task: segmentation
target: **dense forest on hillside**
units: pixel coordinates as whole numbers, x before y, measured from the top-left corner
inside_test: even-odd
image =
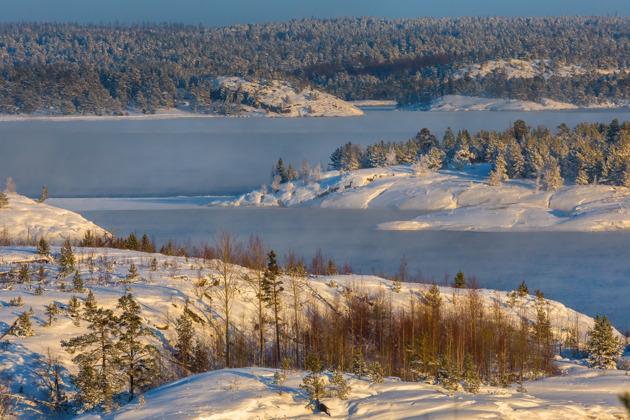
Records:
[[[279,23],[252,24],[218,28],[172,24],[122,26],[117,24],[102,26],[48,23],[0,23],[0,112],[13,114],[42,111],[54,114],[93,113],[121,113],[131,106],[150,113],[161,107],[171,108],[179,101],[188,101],[195,110],[213,101],[225,101],[223,97],[212,92],[212,79],[219,76],[240,76],[252,79],[286,79],[301,87],[317,87],[345,99],[397,99],[400,105],[424,103],[446,94],[484,95],[537,101],[546,98],[583,105],[604,101],[621,101],[630,98],[630,78],[626,72],[630,55],[630,17],[503,18],[405,19],[350,18],[331,20],[305,19]],[[492,71],[482,77],[452,77],[456,72],[469,65],[497,59],[543,60],[551,70],[574,64],[580,67],[579,75],[549,74],[526,77],[509,77],[505,71]]]

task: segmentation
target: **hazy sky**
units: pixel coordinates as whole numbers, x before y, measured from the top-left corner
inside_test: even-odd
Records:
[[[440,0],[312,0],[308,1],[296,0],[82,0],[0,0],[0,21],[47,21],[88,23],[115,22],[135,23],[144,21],[157,22],[167,21],[212,26],[223,26],[238,23],[277,21],[313,16],[318,17],[371,16],[392,18],[426,16],[458,16],[471,15],[490,16],[599,15],[613,14],[630,15],[630,0]]]

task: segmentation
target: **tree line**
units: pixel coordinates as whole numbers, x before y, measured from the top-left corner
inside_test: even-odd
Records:
[[[206,112],[216,102],[220,111],[226,99],[212,90],[212,79],[219,76],[238,76],[254,79],[285,79],[300,87],[317,87],[346,100],[369,99],[397,99],[400,105],[423,103],[447,94],[482,95],[532,100],[546,98],[583,105],[601,102],[628,100],[630,81],[627,71],[630,46],[629,17],[574,17],[507,18],[491,17],[387,19],[370,18],[308,19],[215,28],[177,24],[105,25],[85,25],[54,23],[0,23],[0,113],[103,114],[123,114],[129,107],[150,113],[161,107],[172,108],[178,101],[185,101],[195,110]],[[494,59],[547,60],[552,70],[567,65],[579,65],[585,73],[568,77],[509,78],[504,72],[493,72],[484,78],[452,77],[455,72],[473,63],[482,63]]]
[[[544,189],[554,190],[560,187],[565,179],[573,181],[578,185],[599,184],[630,187],[630,123],[615,119],[608,123],[581,123],[572,128],[563,123],[555,131],[542,127],[530,127],[522,120],[515,121],[512,126],[502,132],[481,130],[473,134],[464,129],[454,133],[449,127],[440,141],[424,127],[413,139],[402,142],[379,142],[364,148],[360,145],[349,143],[339,147],[331,154],[329,169],[346,171],[400,164],[410,164],[420,170],[435,170],[448,167],[460,170],[469,164],[482,163],[492,163],[492,170],[489,181],[494,185],[499,185],[503,180],[519,178],[536,178]]]

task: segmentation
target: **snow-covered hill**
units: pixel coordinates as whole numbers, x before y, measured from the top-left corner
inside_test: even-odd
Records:
[[[630,387],[628,376],[612,371],[606,374],[584,367],[581,362],[557,359],[562,376],[524,383],[527,394],[518,393],[515,387],[503,388],[484,386],[479,394],[451,393],[439,386],[388,379],[384,384],[373,384],[346,374],[353,389],[349,400],[344,402],[333,398],[325,400],[335,418],[405,418],[429,415],[433,418],[451,418],[456,413],[463,418],[485,418],[489,416],[513,418],[567,418],[585,418],[594,415],[604,418],[623,413],[616,396]],[[75,248],[79,271],[84,279],[86,287],[92,290],[99,306],[114,309],[118,300],[131,286],[136,300],[140,303],[142,320],[157,334],[152,341],[161,348],[172,348],[175,337],[175,323],[186,305],[201,318],[195,324],[199,337],[211,337],[224,320],[220,305],[203,297],[198,280],[215,278],[218,274],[206,260],[110,249]],[[298,387],[305,372],[291,372],[285,384],[285,393],[281,397],[272,381],[274,370],[248,368],[224,370],[191,376],[162,386],[145,394],[143,403],[137,399],[114,414],[102,417],[111,419],[182,418],[308,418],[306,393]],[[3,369],[13,377],[12,394],[23,388],[13,410],[17,417],[24,419],[41,418],[41,411],[31,400],[40,397],[34,360],[48,348],[62,360],[65,391],[72,392],[68,376],[76,370],[70,360],[71,356],[61,348],[60,341],[87,332],[86,321],[76,327],[66,310],[72,294],[85,301],[87,293],[62,291],[61,283],[67,291],[71,286],[71,278],[60,278],[56,265],[45,264],[46,278],[44,283],[3,285],[0,291],[0,333],[4,332],[22,312],[33,309],[32,320],[35,336],[23,338],[11,336],[0,352]],[[343,296],[349,290],[359,290],[367,296],[384,296],[391,299],[393,308],[406,308],[414,296],[419,297],[427,292],[429,285],[402,283],[397,293],[391,281],[373,276],[350,275],[346,276],[312,277],[298,282],[300,308],[314,305],[324,309],[337,302],[344,302]],[[231,312],[234,335],[245,335],[252,330],[255,290],[239,276]],[[510,307],[508,293],[481,289],[478,294],[488,311],[498,303],[505,316],[514,320],[524,317],[531,320],[536,316],[535,296],[520,297],[516,305]],[[560,338],[570,328],[577,328],[582,341],[593,320],[554,301],[546,301],[553,332]],[[22,261],[33,259],[36,252],[33,247],[0,247],[0,261]],[[465,299],[466,290],[440,287],[444,311],[451,311]],[[63,309],[51,326],[45,326],[44,306],[54,301]],[[285,311],[293,311],[289,290],[284,290]],[[138,268],[138,277],[130,281],[128,274],[132,263]],[[24,306],[10,306],[9,302],[21,297]],[[0,272],[18,265],[0,264]],[[34,292],[39,284],[44,290],[40,296]],[[53,247],[53,256],[58,257],[59,248]],[[239,274],[247,274],[247,269],[237,268]],[[100,418],[94,414],[84,418]]]
[[[93,223],[88,221],[78,214],[67,210],[51,206],[45,203],[39,203],[26,197],[16,194],[7,194],[9,205],[0,209],[0,233],[5,234],[11,241],[37,241],[41,236],[51,243],[60,243],[66,239],[82,239],[87,231],[91,231],[95,235],[101,236],[107,232]]]
[[[500,186],[491,186],[488,182],[490,167],[488,163],[466,167],[465,171],[441,170],[416,176],[410,166],[403,165],[384,168],[364,169],[342,174],[337,171],[325,172],[319,182],[304,183],[301,179],[282,185],[278,192],[256,190],[230,201],[226,201],[216,204],[227,206],[304,206],[328,208],[395,208],[405,210],[418,210],[426,213],[411,221],[392,222],[380,225],[379,229],[408,230],[428,229],[432,230],[527,231],[609,231],[630,229],[630,189],[603,185],[568,185],[556,191],[537,190],[535,180],[521,179],[506,181]]]
[[[288,82],[275,80],[254,82],[238,77],[222,77],[213,80],[213,90],[220,93],[222,97],[231,96],[230,102],[243,103],[239,115],[248,115],[252,116],[261,115],[265,116],[298,117],[363,116],[363,112],[353,105],[326,93],[314,90],[300,90],[292,86]]]

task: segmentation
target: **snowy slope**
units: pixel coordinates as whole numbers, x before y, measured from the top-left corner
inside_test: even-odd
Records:
[[[42,237],[53,243],[60,243],[67,238],[72,240],[83,238],[88,230],[99,236],[107,232],[93,223],[88,221],[76,213],[49,205],[45,203],[39,203],[21,195],[13,194],[7,194],[9,205],[4,208],[0,209],[0,232],[5,230],[10,239],[18,241],[35,241]]]
[[[227,91],[235,94],[239,93],[255,99],[257,106],[246,106],[242,114],[249,115],[255,115],[262,110],[262,115],[287,117],[362,116],[363,112],[353,105],[326,93],[313,90],[300,91],[286,82],[277,80],[253,82],[237,77],[222,77],[213,80],[213,90],[218,91]]]
[[[563,376],[525,383],[526,393],[521,393],[512,388],[481,387],[480,394],[454,393],[433,385],[403,382],[391,377],[379,384],[357,379],[354,375],[344,375],[352,389],[346,402],[333,397],[322,400],[330,408],[331,419],[416,419],[420,418],[441,419],[486,419],[490,418],[521,419],[590,419],[623,418],[623,411],[619,406],[617,395],[630,388],[627,376],[622,372],[611,372],[604,376],[568,360],[558,360]],[[145,393],[143,406],[136,400],[109,416],[81,416],[82,419],[113,419],[122,420],[176,418],[181,419],[253,419],[289,418],[293,419],[328,418],[323,414],[315,414],[305,408],[309,401],[299,387],[305,372],[291,372],[283,385],[284,394],[279,396],[279,389],[272,379],[276,370],[256,368],[222,370],[191,376]],[[331,374],[327,373],[325,378],[329,381]]]
[[[464,77],[467,75],[473,78],[482,79],[490,73],[499,72],[504,72],[507,79],[518,78],[532,78],[540,76],[546,79],[552,77],[571,77],[580,75],[591,72],[583,66],[577,65],[560,65],[553,69],[551,60],[520,60],[516,59],[504,60],[500,59],[498,60],[489,60],[484,63],[476,63],[455,71],[451,77],[456,80]],[[622,72],[622,70],[614,68],[612,69],[599,69],[591,70],[599,74],[610,74]]]
[[[482,387],[481,394],[473,395],[457,392],[452,395],[439,386],[400,382],[392,377],[380,386],[351,378],[353,390],[347,403],[332,398],[325,401],[336,418],[401,418],[430,414],[434,418],[451,418],[456,413],[464,418],[506,417],[511,418],[560,418],[562,413],[572,413],[572,418],[585,418],[589,415],[607,417],[622,413],[616,395],[630,386],[623,372],[608,372],[605,376],[574,361],[558,360],[563,376],[525,383],[528,394],[524,395],[511,388]],[[153,341],[158,347],[173,344],[175,322],[186,304],[206,322],[195,326],[200,337],[212,334],[211,322],[221,324],[223,315],[217,305],[199,298],[194,283],[199,278],[213,278],[218,274],[209,267],[210,261],[110,249],[74,249],[86,287],[94,292],[98,305],[114,309],[118,299],[131,285],[135,297],[142,307],[142,318],[157,335]],[[291,418],[308,418],[306,394],[298,387],[304,372],[293,372],[285,385],[286,393],[281,397],[272,381],[274,370],[250,368],[217,371],[181,379],[147,393],[142,407],[137,400],[108,418],[124,419],[149,418],[275,418],[285,415]],[[14,375],[14,389],[22,383],[24,400],[20,400],[14,410],[19,418],[39,418],[38,410],[27,399],[38,397],[33,362],[47,347],[61,357],[64,365],[63,375],[68,385],[68,374],[76,369],[58,341],[86,332],[85,323],[78,327],[73,324],[67,312],[61,313],[51,327],[44,326],[44,306],[54,301],[65,308],[72,294],[83,301],[88,293],[70,293],[59,290],[60,282],[70,283],[71,278],[59,278],[56,265],[45,265],[47,276],[43,296],[38,296],[24,284],[15,284],[12,289],[0,289],[0,331],[5,332],[18,315],[32,307],[35,336],[26,338],[9,336],[10,344],[1,353],[2,367]],[[313,277],[299,283],[300,302],[324,307],[342,296],[349,287],[372,296],[383,294],[391,298],[393,307],[401,308],[409,304],[410,297],[427,292],[429,285],[402,283],[400,293],[395,293],[391,281],[372,276],[351,275],[327,277]],[[251,330],[251,318],[256,294],[243,280],[239,281],[231,316],[235,323],[234,334],[241,334]],[[553,301],[547,301],[554,334],[563,334],[567,326],[578,327],[582,339],[593,323],[592,319]],[[480,289],[480,294],[487,309],[498,299],[505,314],[513,319],[535,317],[534,296],[522,297],[514,308],[504,304],[509,300],[506,292]],[[34,247],[0,247],[0,257],[25,260],[35,256]],[[466,290],[441,287],[444,311],[449,311],[466,295]],[[131,262],[137,266],[141,277],[129,284],[125,279]],[[9,306],[9,300],[21,297],[25,304],[21,307]],[[159,263],[156,271],[149,269],[154,256]],[[89,259],[96,262],[95,272],[89,272]],[[0,272],[12,266],[0,264]],[[58,256],[59,248],[53,248],[54,257]],[[287,303],[285,310],[292,311],[291,303]],[[291,302],[286,290],[285,302]],[[85,418],[99,418],[93,414]]]
[[[500,186],[488,185],[489,163],[466,167],[465,171],[445,170],[436,171],[416,177],[409,166],[403,165],[384,168],[363,169],[342,174],[337,171],[325,172],[319,182],[306,183],[300,180],[293,181],[290,185],[283,184],[277,193],[256,190],[235,199],[215,203],[222,206],[306,206],[328,208],[391,208],[429,212],[411,221],[393,222],[381,224],[380,229],[407,230],[427,229],[432,230],[527,231],[609,231],[630,229],[630,189],[600,185],[577,186],[570,185],[553,192],[536,189],[535,180],[521,179],[506,181]]]

